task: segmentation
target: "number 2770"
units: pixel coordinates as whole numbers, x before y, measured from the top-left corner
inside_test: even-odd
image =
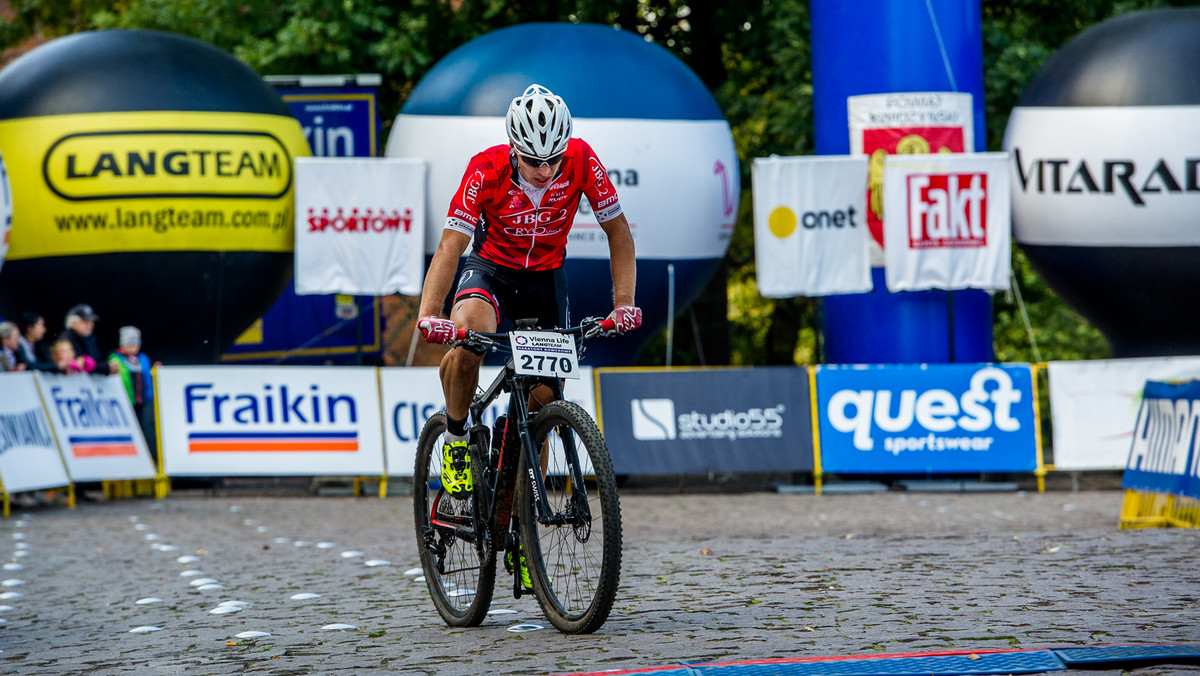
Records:
[[[523,369],[534,370],[541,372],[566,373],[570,373],[572,369],[572,360],[567,357],[558,357],[550,355],[527,355],[520,355]]]

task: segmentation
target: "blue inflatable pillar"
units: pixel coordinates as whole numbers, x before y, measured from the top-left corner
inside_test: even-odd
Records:
[[[985,150],[981,16],[979,0],[882,0],[868,4],[832,0],[811,0],[813,95],[817,154],[849,154],[847,96],[901,92],[964,92],[973,95],[975,152]],[[980,290],[888,293],[882,267],[873,272],[874,292],[826,297],[823,302],[823,330],[827,363],[908,363],[985,362],[994,360],[990,295]]]

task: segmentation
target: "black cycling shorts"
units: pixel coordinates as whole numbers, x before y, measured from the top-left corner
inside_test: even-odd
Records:
[[[566,274],[563,266],[550,270],[536,271],[508,268],[471,254],[462,265],[453,299],[455,304],[466,298],[480,298],[490,303],[496,312],[498,327],[507,320],[536,319],[539,328],[556,328],[569,326],[569,317]]]

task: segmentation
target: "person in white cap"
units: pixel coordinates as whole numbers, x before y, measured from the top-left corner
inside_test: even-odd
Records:
[[[135,326],[124,326],[119,329],[119,347],[108,359],[111,372],[120,375],[132,403],[134,411],[141,425],[147,441],[153,453],[155,446],[155,439],[153,421],[153,402],[154,396],[152,366],[160,365],[160,361],[152,363],[147,355],[141,352],[141,331]]]

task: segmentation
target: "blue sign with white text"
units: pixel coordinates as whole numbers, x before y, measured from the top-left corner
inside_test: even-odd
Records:
[[[819,367],[816,376],[822,470],[826,473],[930,474],[937,473],[1017,472],[1033,471],[1038,467],[1031,369],[1028,365],[960,364]]]
[[[1148,381],[1145,386],[1132,441],[1131,450],[1122,482],[1124,488],[1182,495],[1200,499],[1200,454],[1196,449],[1200,411],[1200,382],[1171,383]]]

